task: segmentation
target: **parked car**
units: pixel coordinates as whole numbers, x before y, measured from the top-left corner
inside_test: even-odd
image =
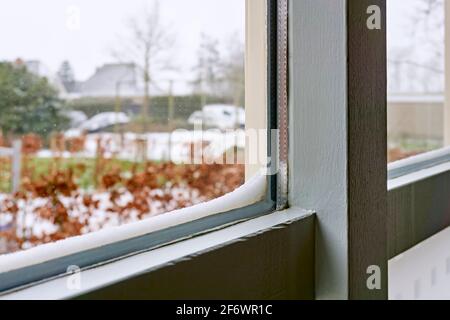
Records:
[[[70,128],[76,128],[78,127],[88,120],[88,118],[85,113],[81,111],[72,110],[70,111],[65,111],[63,115],[69,119]]]
[[[192,114],[188,119],[188,123],[192,125],[199,125],[203,124],[204,126],[214,128],[218,128],[223,130],[228,129],[233,129],[237,127],[242,128],[245,126],[245,111],[242,107],[238,107],[231,105],[225,105],[215,104],[205,106],[202,111],[197,111]]]
[[[101,113],[96,115],[80,125],[78,129],[91,133],[97,132],[101,130],[109,127],[116,124],[126,124],[130,122],[130,118],[126,114],[121,112],[117,113],[113,112],[107,112]]]

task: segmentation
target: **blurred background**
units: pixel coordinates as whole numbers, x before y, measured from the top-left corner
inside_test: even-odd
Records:
[[[446,145],[444,137],[445,73],[445,29],[444,0],[387,0],[388,10],[388,126],[389,161],[391,162],[440,148]]]
[[[0,56],[0,254],[19,250],[81,234],[154,216],[216,198],[236,189],[244,182],[245,122],[245,0],[239,0],[136,0],[129,2],[118,0],[82,0],[42,1],[20,0],[3,4],[0,14],[0,38],[4,42]]]

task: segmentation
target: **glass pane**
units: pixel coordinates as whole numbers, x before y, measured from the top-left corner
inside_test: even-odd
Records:
[[[440,148],[449,143],[444,136],[445,75],[444,14],[444,0],[389,0],[388,5],[388,147],[389,161],[391,162]]]
[[[0,38],[3,42],[0,57],[0,254],[26,249],[42,244],[152,217],[219,197],[234,190],[244,182],[245,124],[244,50],[245,46],[245,0],[166,0],[162,1],[84,0],[17,0],[4,2],[0,14]]]

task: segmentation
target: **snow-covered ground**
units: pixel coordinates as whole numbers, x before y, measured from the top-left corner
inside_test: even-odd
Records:
[[[246,141],[246,134],[243,129],[226,131],[218,130],[195,131],[179,130],[172,133],[158,133],[138,134],[129,132],[121,134],[101,132],[83,135],[82,130],[72,129],[65,133],[66,140],[78,138],[85,143],[80,152],[75,153],[46,150],[39,151],[36,156],[42,158],[62,157],[67,158],[97,158],[101,152],[102,157],[134,161],[150,160],[155,161],[171,161],[175,163],[190,163],[204,159],[211,161],[219,159],[226,153],[234,148],[245,149]],[[111,193],[102,191],[81,191],[73,197],[58,197],[59,201],[63,204],[70,218],[83,224],[82,234],[88,233],[160,215],[187,206],[191,206],[208,200],[197,189],[193,189],[188,186],[174,187],[169,186],[165,189],[150,190],[146,194],[146,200],[149,207],[148,212],[139,212],[134,209],[125,209],[125,213],[119,213],[122,209],[133,203],[134,197],[129,191],[125,190],[120,191],[120,195],[114,204],[111,198]],[[5,201],[12,195],[0,194],[0,232],[15,229],[19,234],[24,230],[23,234],[25,238],[43,239],[58,232],[59,228],[55,223],[44,218],[39,213],[41,208],[52,207],[51,198],[32,198],[15,200],[19,211],[13,216],[4,205]],[[89,196],[91,200],[99,203],[94,207],[86,207],[83,195]],[[0,238],[0,254],[7,251],[5,240]],[[117,117],[106,117],[104,121],[115,119]],[[28,247],[26,242],[23,249]],[[31,241],[28,246],[32,246]]]
[[[224,132],[218,130],[196,131],[179,130],[172,133],[152,133],[146,134],[124,133],[122,142],[122,135],[111,133],[102,133],[88,134],[86,138],[84,151],[74,154],[67,152],[57,155],[67,158],[73,157],[88,158],[93,158],[97,156],[97,148],[100,140],[100,144],[105,151],[103,156],[107,158],[114,156],[119,159],[132,161],[145,159],[156,161],[166,161],[170,160],[175,163],[189,163],[191,160],[191,145],[204,143],[208,146],[203,151],[204,156],[210,159],[216,159],[235,146],[241,149],[245,149],[246,139],[244,130],[240,130]],[[56,156],[51,150],[43,150],[37,153],[37,156],[43,158],[50,158]],[[67,139],[77,136],[73,130],[66,134]],[[146,155],[142,154],[142,144],[146,145]],[[200,156],[200,151],[196,151]]]
[[[226,105],[217,104],[213,105],[206,105],[202,111],[196,111],[189,117],[188,122],[193,125],[202,124],[208,127],[219,128],[223,130],[236,128],[236,125],[243,128],[245,125],[245,109],[241,107],[237,107],[232,105]]]
[[[110,193],[106,192],[100,192],[88,193],[91,197],[92,201],[98,202],[98,206],[93,206],[87,207],[83,200],[83,192],[75,197],[59,197],[59,199],[68,210],[69,216],[83,224],[82,234],[84,234],[133,222],[154,217],[180,208],[180,203],[191,206],[202,202],[206,200],[199,194],[198,190],[193,190],[187,187],[177,187],[164,190],[160,189],[150,190],[148,202],[150,210],[143,215],[134,209],[130,209],[124,215],[114,211],[115,206],[110,199]],[[19,210],[16,217],[9,213],[3,212],[0,206],[0,231],[5,231],[12,228],[18,230],[20,236],[21,230],[27,230],[27,238],[34,237],[41,239],[48,235],[52,235],[59,230],[56,224],[39,216],[38,212],[39,208],[46,206],[51,200],[47,198],[34,198],[27,200],[18,200],[17,205]],[[119,198],[115,202],[120,207],[124,207],[133,202],[133,195],[127,191],[123,191]],[[157,197],[163,197],[169,193],[172,200],[165,202],[157,199]],[[0,204],[10,196],[5,194],[0,194]],[[2,250],[2,243],[0,243],[0,254],[4,253],[5,249]]]

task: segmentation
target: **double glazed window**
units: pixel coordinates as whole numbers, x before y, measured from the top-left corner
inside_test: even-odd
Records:
[[[387,1],[388,27],[388,145],[389,162],[394,162],[449,145],[448,103],[445,96],[446,74],[445,64],[446,56],[445,27],[444,0],[394,0]]]
[[[445,0],[387,0],[387,30],[366,29],[367,5],[359,0],[321,1],[291,1],[292,17],[290,46],[290,114],[288,110],[287,0],[198,0],[86,1],[19,0],[6,4],[0,14],[0,37],[6,44],[0,53],[0,295],[33,283],[121,260],[126,265],[126,258],[204,234],[285,208],[287,195],[288,156],[290,152],[290,215],[299,208],[317,210],[316,226],[308,222],[309,231],[320,230],[314,241],[305,245],[311,253],[308,263],[317,274],[310,282],[318,296],[349,297],[361,293],[378,296],[378,292],[366,292],[366,263],[382,265],[448,225],[447,195],[450,130],[446,54],[448,26]],[[384,47],[386,30],[388,34],[387,51],[387,89],[389,184],[386,215],[385,100]],[[369,65],[369,75],[361,64]],[[377,3],[384,9],[384,0]]]
[[[285,58],[286,49],[270,36],[286,26],[286,19],[278,19],[278,1],[143,0],[130,3],[121,1],[38,1],[21,0],[6,5],[0,14],[0,36],[7,44],[0,54],[0,292],[64,273],[71,267],[85,268],[225,225],[267,213],[283,206],[278,168],[285,168],[287,156],[275,151],[280,137],[277,107],[280,100],[286,105],[286,85],[278,86],[283,82],[276,61]]]

